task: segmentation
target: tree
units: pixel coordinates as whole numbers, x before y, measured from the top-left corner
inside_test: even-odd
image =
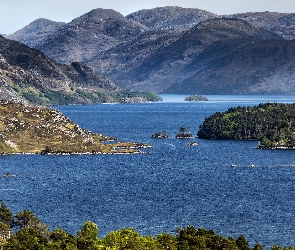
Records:
[[[13,221],[13,214],[7,207],[5,203],[5,202],[2,201],[0,211],[0,222],[1,222],[7,225],[11,225]]]
[[[2,249],[1,246],[5,244],[8,239],[10,239],[10,238],[13,234],[13,233],[10,227],[6,224],[2,222],[0,222],[0,249]]]
[[[33,227],[24,227],[16,233],[17,240],[18,240],[19,247],[18,249],[26,250],[37,249],[46,249],[46,248],[48,244],[48,240],[47,238],[43,236],[42,232],[40,232],[37,228]]]
[[[165,233],[157,235],[156,239],[161,245],[164,249],[171,250],[177,250],[177,242],[176,237],[170,234]]]
[[[259,243],[256,243],[253,249],[254,250],[263,250],[263,246]]]
[[[247,242],[245,237],[242,235],[241,235],[237,238],[236,243],[236,244],[240,250],[250,250],[250,248],[248,242]]]
[[[77,236],[77,248],[83,250],[93,250],[98,249],[99,245],[99,241],[98,234],[99,230],[97,225],[94,223],[90,221],[86,221],[83,226],[81,230],[79,230]]]
[[[15,216],[16,220],[14,224],[19,227],[22,228],[26,227],[28,228],[32,227],[36,227],[40,222],[38,218],[30,211],[29,210],[25,210],[21,212],[20,212]]]
[[[50,244],[50,249],[63,249],[76,250],[77,248],[77,241],[76,237],[70,234],[69,234],[62,229],[58,228],[56,228],[50,235],[49,239],[50,241],[49,246]]]
[[[143,250],[152,249],[154,250],[158,249],[162,249],[156,245],[159,245],[152,237],[143,237],[137,232],[132,228],[124,228],[124,229],[113,232],[111,232],[102,239],[102,245],[108,249],[124,250],[122,249],[137,250]]]

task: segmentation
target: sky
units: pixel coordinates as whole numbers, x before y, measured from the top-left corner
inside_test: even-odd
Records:
[[[33,21],[39,18],[44,18],[56,21],[69,22],[75,18],[80,16],[94,9],[99,8],[112,9],[117,11],[125,16],[133,12],[144,9],[149,9],[157,7],[172,6],[177,6],[187,8],[196,8],[209,11],[220,15],[241,13],[250,12],[261,12],[266,11],[288,13],[295,13],[295,0],[0,0],[0,34],[11,34],[29,24]]]

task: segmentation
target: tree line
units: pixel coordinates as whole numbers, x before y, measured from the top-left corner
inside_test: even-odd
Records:
[[[269,148],[282,147],[291,148],[295,147],[295,104],[265,103],[252,107],[240,107],[230,108],[226,111],[222,113],[218,112],[206,118],[200,128],[198,134],[199,138],[209,139],[232,140],[257,140],[261,142],[260,147],[263,148]]]
[[[207,250],[221,250],[225,249],[230,250],[263,250],[263,246],[258,243],[251,249],[243,234],[236,239],[231,237],[225,238],[217,234],[212,230],[208,230],[201,228],[197,229],[193,226],[188,226],[185,228],[177,228],[174,234],[162,233],[155,236],[142,236],[134,228],[126,228],[111,232],[102,238],[99,238],[99,228],[94,222],[86,221],[75,235],[67,232],[61,228],[57,228],[52,231],[49,230],[47,225],[41,222],[31,211],[27,210],[18,213],[14,216],[12,212],[7,207],[3,201],[0,208],[0,250],[8,249],[13,250],[123,250],[127,249],[136,250]],[[295,250],[292,246],[286,248],[279,246],[273,246],[270,250]]]

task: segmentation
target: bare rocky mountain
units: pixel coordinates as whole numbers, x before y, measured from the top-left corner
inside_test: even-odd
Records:
[[[119,79],[122,72],[128,72],[133,69],[137,68],[146,60],[158,52],[158,51],[179,39],[183,32],[184,31],[149,31],[144,33],[136,38],[128,42],[122,43],[107,50],[101,52],[93,57],[88,61],[85,62],[86,64],[95,69],[103,74],[107,74],[110,78]],[[122,78],[122,82],[124,81]]]
[[[206,52],[199,56],[209,59],[201,62],[194,61],[191,67],[184,68],[184,74],[191,74],[191,76],[177,83],[174,84],[164,92],[169,93],[181,93],[185,94],[190,93],[217,94],[295,94],[295,41],[279,40],[274,40],[263,40],[245,44],[244,46],[238,47],[219,57],[215,57],[211,60],[210,52],[211,53],[217,50],[228,48],[226,44],[215,44]]]
[[[245,20],[253,25],[253,26],[263,28],[267,30],[275,33],[288,40],[292,40],[295,39],[295,14],[291,13],[265,12],[249,12],[251,13],[246,13],[236,14],[228,16],[229,17],[233,18],[237,18]]]
[[[216,18],[217,15],[207,11],[194,8],[184,8],[178,7],[169,6],[165,7],[161,7],[152,9],[141,10],[130,14],[126,16],[128,19],[136,21],[140,23],[153,30],[159,31],[166,30],[187,30],[191,28],[197,24],[208,19]]]
[[[238,19],[217,18],[204,21],[183,34],[171,44],[164,46],[153,54],[140,63],[138,61],[138,66],[128,71],[124,69],[113,78],[118,85],[139,90],[149,91],[152,89],[157,92],[167,92],[168,88],[172,94],[170,87],[174,84],[185,81],[197,72],[203,70],[212,62],[218,62],[219,59],[227,56],[237,49],[249,44],[260,41],[266,41],[271,39],[284,40],[277,35],[260,28],[256,28],[245,21]],[[196,93],[189,88],[183,88],[182,93]],[[231,89],[226,89],[225,91],[231,92]],[[210,74],[214,74],[214,72],[207,72]]]
[[[268,12],[239,14],[223,17],[203,10],[174,7],[165,7],[148,10],[142,10],[131,14],[126,17],[112,10],[97,9],[85,14],[62,26],[57,31],[50,34],[35,46],[51,57],[61,63],[66,63],[78,61],[88,65],[100,74],[104,74],[122,88],[141,91],[145,91],[194,94],[198,93],[202,94],[219,93],[293,93],[293,72],[287,69],[292,68],[293,59],[288,54],[292,55],[295,19],[295,14],[289,14]]]
[[[71,22],[65,25],[55,33],[49,35],[43,40],[38,43],[34,47],[42,51],[51,58],[52,58],[61,63],[68,63],[78,61],[83,62],[89,59],[98,53],[119,44],[130,40],[140,35],[150,29],[135,21],[129,20],[119,13],[113,10],[95,9],[75,19]]]
[[[14,33],[6,36],[9,39],[15,40],[25,44],[31,47],[33,47],[44,39],[49,35],[55,32],[64,25],[66,24],[62,22],[57,22],[42,18],[41,18],[34,21],[28,25]]]

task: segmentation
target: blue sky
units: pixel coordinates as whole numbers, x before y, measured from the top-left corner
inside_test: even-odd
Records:
[[[210,11],[216,14],[231,14],[248,12],[269,11],[288,13],[295,13],[295,0],[114,0],[110,1],[102,0],[0,0],[0,34],[10,34],[22,28],[38,18],[45,18],[56,21],[68,22],[77,17],[96,8],[100,8],[113,9],[125,15],[129,14],[138,10],[167,6],[177,6],[189,8],[197,8]]]

